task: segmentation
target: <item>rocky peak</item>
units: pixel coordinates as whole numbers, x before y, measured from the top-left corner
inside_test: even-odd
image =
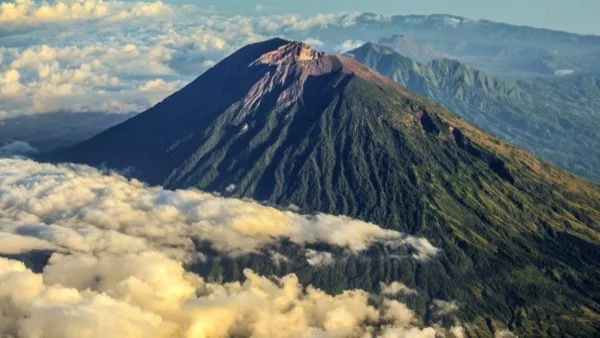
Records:
[[[319,59],[325,55],[325,53],[314,50],[310,45],[300,42],[293,41],[281,46],[275,50],[264,54],[259,59],[260,63],[267,64],[278,65],[303,61],[314,61]]]

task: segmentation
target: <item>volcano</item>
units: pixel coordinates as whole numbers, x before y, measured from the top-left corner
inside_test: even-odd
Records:
[[[431,299],[455,299],[459,309],[456,317],[468,324],[468,335],[487,337],[505,327],[522,336],[594,336],[600,328],[600,188],[549,164],[470,125],[445,109],[349,58],[324,54],[303,43],[274,39],[244,47],[156,106],[80,144],[40,156],[45,161],[82,163],[116,170],[151,184],[175,189],[192,187],[233,197],[245,197],[280,206],[293,205],[308,213],[319,212],[352,216],[393,229],[429,238],[441,251],[434,260],[400,267],[404,281],[416,286]],[[351,277],[344,271],[331,271],[332,276],[317,287],[334,290],[337,282]],[[426,322],[435,320],[428,315],[430,304],[413,304]],[[370,281],[373,288],[379,287],[379,280]],[[358,274],[368,276],[372,271],[364,270]],[[383,263],[383,274],[391,268]]]

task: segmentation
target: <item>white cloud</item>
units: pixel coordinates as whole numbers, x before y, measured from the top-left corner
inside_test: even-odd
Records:
[[[37,250],[60,251],[59,247],[48,242],[43,240],[38,239],[34,237],[24,236],[17,235],[8,233],[0,232],[0,254],[12,255],[24,253]]]
[[[81,337],[83,332],[88,337],[202,337],[211,338],[240,335],[262,338],[311,336],[326,337],[435,337],[436,330],[432,328],[418,328],[412,311],[398,301],[384,300],[377,301],[364,291],[352,290],[333,296],[312,287],[303,288],[295,275],[271,279],[260,276],[247,269],[244,273],[246,278],[243,283],[213,284],[185,272],[180,264],[157,253],[147,252],[134,255],[103,255],[99,257],[83,255],[65,255],[55,254],[42,274],[34,274],[18,261],[0,258],[0,305],[5,310],[0,315],[0,333],[10,336],[60,338]]]
[[[6,2],[0,3],[0,22],[11,23],[19,25],[29,25],[47,22],[55,22],[79,20],[97,18],[108,18],[116,20],[123,20],[135,17],[151,17],[168,15],[172,13],[171,7],[160,1],[152,2],[131,2],[91,0],[60,0],[53,2],[36,2],[32,0],[16,0],[13,2]]]
[[[171,93],[182,87],[184,85],[181,81],[167,82],[161,79],[154,79],[156,80],[151,80],[140,86],[139,90],[142,92],[150,92]]]
[[[337,52],[341,54],[357,48],[363,45],[364,43],[363,41],[357,40],[345,40],[340,44],[335,47],[336,52]]]
[[[226,188],[225,190],[227,193],[231,193],[235,191],[236,187],[236,185],[234,184],[229,184]]]
[[[410,288],[404,284],[396,281],[395,281],[390,284],[380,283],[381,289],[381,293],[387,296],[395,296],[399,294],[406,295],[416,295],[419,293],[415,290]]]
[[[443,21],[445,24],[455,28],[459,26],[462,22],[462,19],[458,18],[450,17],[444,17]]]
[[[276,266],[280,266],[280,264],[289,262],[290,261],[288,257],[278,252],[270,250],[269,253],[271,257],[271,259]]]
[[[201,63],[202,68],[207,69],[211,68],[217,64],[215,61],[211,60],[206,60]]]
[[[331,265],[335,263],[332,253],[328,252],[316,251],[317,250],[308,249],[305,253],[305,257],[308,264],[312,266],[327,266]]]
[[[25,89],[23,85],[20,80],[22,76],[18,70],[11,69],[0,74],[0,96],[11,97],[22,95]]]
[[[436,315],[447,315],[455,312],[459,309],[458,305],[454,302],[450,302],[437,299],[435,299],[432,304],[432,309]]]
[[[169,82],[159,78],[160,79],[151,80],[145,83],[138,88],[141,93],[148,93],[152,104],[156,104],[167,96],[172,94],[184,86],[186,84],[182,81],[173,81]]]
[[[421,251],[424,242],[430,245],[425,248],[435,248],[426,240],[383,229],[375,225],[341,216],[324,215],[306,216],[261,205],[253,202],[224,198],[192,190],[170,191],[159,188],[151,188],[115,175],[104,175],[92,168],[74,165],[58,166],[17,159],[0,159],[0,209],[2,213],[0,220],[4,220],[4,231],[21,234],[27,234],[65,248],[84,252],[144,249],[144,243],[133,245],[134,240],[147,242],[150,246],[181,258],[194,256],[195,250],[192,240],[212,242],[215,249],[225,253],[248,253],[283,239],[288,239],[299,245],[322,242],[359,252],[378,242],[397,247],[404,246],[417,252],[415,256],[424,259],[438,252]],[[90,242],[101,243],[101,247],[90,247],[81,243]]]
[[[312,46],[312,47],[316,49],[323,48],[325,45],[326,44],[322,41],[318,39],[312,38],[308,38],[304,40],[305,43]]]
[[[411,236],[407,236],[400,241],[394,241],[389,243],[390,246],[393,247],[397,246],[398,244],[403,245],[407,245],[410,247],[416,249],[412,255],[413,258],[419,260],[425,260],[432,256],[436,255],[438,253],[439,249],[432,245],[428,240],[424,238]]]
[[[304,288],[294,274],[278,278],[266,278],[248,270],[244,271],[245,281],[222,284],[206,281],[184,269],[183,262],[197,255],[193,241],[210,240],[222,254],[249,252],[284,237],[298,244],[322,242],[344,247],[357,253],[378,241],[391,241],[403,246],[406,236],[371,224],[343,217],[325,215],[305,216],[260,205],[253,202],[222,198],[193,190],[171,191],[149,187],[116,175],[104,175],[92,168],[76,165],[57,166],[16,159],[0,159],[0,254],[16,254],[36,250],[54,251],[42,273],[34,273],[17,261],[0,257],[0,336],[63,338],[78,337],[203,337],[250,336],[258,338],[311,336],[320,337],[434,337],[447,331],[439,328],[420,328],[414,313],[405,304],[386,298],[387,294],[373,295],[361,290],[349,290],[337,295],[330,295],[311,286]],[[307,259],[316,259],[322,264],[334,259],[330,253],[308,250]],[[290,260],[279,253],[271,252],[273,264]],[[401,289],[393,283],[391,289]]]

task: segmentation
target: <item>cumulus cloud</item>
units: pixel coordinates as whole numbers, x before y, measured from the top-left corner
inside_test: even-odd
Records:
[[[23,94],[26,88],[21,82],[21,75],[19,71],[14,69],[10,69],[0,74],[0,96],[10,97],[14,97]]]
[[[34,237],[15,235],[15,234],[0,232],[0,254],[9,255],[21,254],[26,252],[42,250],[53,251],[60,251],[61,248],[46,241],[38,239]]]
[[[416,295],[419,293],[415,290],[410,288],[404,284],[396,281],[393,282],[389,284],[381,283],[380,282],[381,293],[387,296],[395,296],[400,294],[403,295]]]
[[[439,249],[432,245],[427,239],[420,237],[409,236],[405,236],[401,241],[392,241],[387,243],[392,247],[396,247],[399,245],[407,245],[415,250],[412,254],[412,257],[418,260],[425,260],[437,254]]]
[[[433,302],[431,307],[435,314],[441,316],[450,314],[455,312],[459,309],[458,305],[454,302],[450,302],[437,299],[436,298]]]
[[[147,82],[139,87],[139,91],[142,93],[148,93],[152,104],[156,104],[161,100],[183,87],[186,84],[182,81],[174,81],[168,82],[164,80],[159,78],[160,79],[151,80]]]
[[[364,43],[363,41],[357,40],[346,40],[341,43],[335,47],[335,51],[341,54],[357,48],[363,45]]]
[[[171,93],[182,87],[183,85],[182,81],[167,82],[161,79],[156,79],[147,82],[141,86],[140,86],[139,90],[142,92],[148,92],[152,93],[157,92],[164,92]]]
[[[308,38],[303,41],[307,44],[310,45],[315,48],[323,48],[325,45],[326,44],[322,41],[318,39],[312,38]]]
[[[325,337],[436,337],[436,328],[418,328],[413,312],[403,304],[393,300],[377,300],[362,290],[351,290],[332,296],[312,287],[303,288],[294,274],[279,278],[266,278],[246,269],[244,282],[221,284],[209,283],[185,271],[180,264],[158,253],[148,252],[138,254],[93,256],[55,254],[42,274],[37,274],[27,269],[22,262],[0,258],[0,305],[4,310],[0,315],[0,333],[11,336],[30,337],[80,337],[84,331],[87,337],[203,337],[251,336],[259,338],[312,336]]]
[[[330,295],[311,286],[303,287],[295,274],[268,278],[246,269],[242,282],[220,283],[207,281],[183,269],[186,260],[198,256],[194,242],[209,240],[222,254],[250,252],[284,238],[300,245],[323,242],[357,253],[376,242],[391,242],[405,246],[407,236],[367,223],[343,217],[325,215],[305,216],[260,205],[254,202],[223,198],[193,190],[171,191],[149,187],[114,174],[106,175],[89,167],[74,165],[57,166],[18,159],[0,159],[0,255],[13,255],[39,250],[53,252],[41,273],[34,273],[19,261],[0,257],[0,335],[20,337],[167,337],[226,337],[231,336],[274,337],[434,337],[449,330],[420,326],[413,312],[404,304],[386,297],[405,289],[398,284],[387,285],[379,295],[351,289],[337,295]],[[306,257],[310,265],[326,265],[334,262],[332,253],[307,249]],[[284,255],[270,250],[273,264],[289,260]]]
[[[416,251],[415,258],[431,257],[436,252],[426,250],[436,249],[427,240],[380,228],[376,225],[344,217],[321,214],[308,216],[264,206],[254,202],[224,198],[193,190],[171,191],[156,187],[150,188],[135,180],[130,181],[118,175],[103,175],[98,171],[89,167],[76,165],[58,166],[17,159],[0,159],[0,208],[5,224],[11,224],[10,233],[27,234],[62,247],[87,252],[96,250],[80,243],[95,238],[94,243],[104,243],[100,250],[116,250],[123,246],[127,250],[144,246],[131,244],[126,238],[142,239],[156,248],[178,253],[180,257],[190,255],[195,251],[194,241],[209,241],[219,251],[229,253],[247,253],[284,239],[288,239],[297,244],[326,243],[359,252],[378,242],[396,246],[404,246]]]
[[[305,253],[306,260],[309,265],[314,266],[327,266],[331,265],[335,263],[332,253],[328,252],[317,251],[312,249],[308,249]]]
[[[17,0],[0,3],[0,22],[11,23],[22,25],[28,24],[29,25],[43,22],[64,21],[80,20],[84,19],[109,17],[116,20],[123,20],[135,17],[151,17],[170,14],[172,10],[169,6],[160,1],[152,2],[136,2],[130,3],[118,1],[82,0],[61,0],[53,2],[36,2],[32,0]]]

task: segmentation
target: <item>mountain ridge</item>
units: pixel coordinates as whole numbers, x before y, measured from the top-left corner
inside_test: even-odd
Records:
[[[600,126],[594,117],[600,106],[600,93],[593,77],[577,79],[562,78],[551,81],[543,79],[508,82],[476,69],[470,68],[459,61],[446,59],[434,60],[426,64],[420,64],[387,47],[368,43],[350,52],[359,61],[377,70],[399,83],[442,104],[452,111],[501,138],[526,149],[566,169],[596,181],[600,180],[600,173],[596,168],[600,163],[594,162],[599,156],[588,156],[597,153],[599,136],[597,130]],[[570,82],[578,82],[578,87]]]
[[[401,34],[420,44],[449,55],[466,64],[507,80],[521,79],[541,76],[554,77],[565,72],[586,75],[598,75],[600,69],[598,61],[600,37],[592,35],[583,35],[552,30],[507,24],[484,20],[476,20],[450,15],[432,15],[382,16],[366,14],[359,16],[356,20],[360,29],[352,30],[352,38],[356,40],[373,41],[385,36]],[[319,30],[314,30],[309,33],[320,37]],[[327,35],[336,33],[325,31]]]

